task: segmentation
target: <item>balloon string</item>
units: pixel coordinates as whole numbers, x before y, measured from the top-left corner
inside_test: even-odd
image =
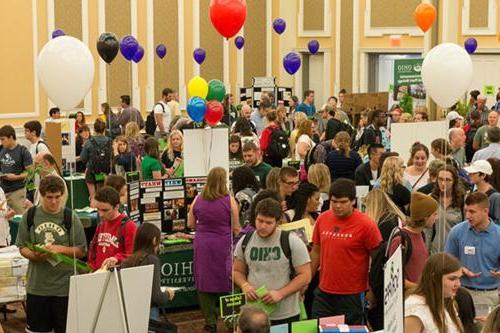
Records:
[[[107,86],[106,96],[106,100],[108,100],[108,104],[109,104],[110,78],[110,73],[111,75],[110,69],[111,63],[108,63],[107,65],[106,82],[107,80],[106,88]],[[106,121],[108,122],[109,130],[109,134],[112,139],[111,129],[112,129],[111,123],[112,121],[112,116],[113,112],[110,105],[108,115],[105,115]],[[112,171],[113,152],[112,152],[110,160],[110,170]]]

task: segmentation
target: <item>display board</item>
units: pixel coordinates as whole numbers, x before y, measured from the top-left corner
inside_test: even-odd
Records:
[[[138,180],[134,180],[127,183],[127,188],[128,198],[127,203],[128,207],[129,218],[136,223],[140,223],[141,217],[139,206],[140,192],[140,183]]]
[[[292,91],[293,91],[291,87],[280,87],[276,86],[276,77],[253,77],[251,87],[244,87],[240,88],[240,103],[245,101],[249,104],[255,109],[259,107],[262,92],[268,91],[273,93],[274,97],[273,104],[278,105],[281,101],[285,107],[289,107],[289,101],[292,95]]]
[[[151,181],[144,181],[140,182],[140,210],[143,222],[151,223],[157,226],[161,231],[162,227],[162,214],[161,209],[163,202],[162,198],[163,186],[162,180],[153,180]]]
[[[69,173],[70,171],[75,172],[76,168],[76,147],[75,124],[75,119],[61,119],[57,121],[45,121],[45,140],[49,147],[51,153],[58,165],[64,173]]]
[[[183,178],[175,178],[173,179],[168,179],[164,180],[163,195],[163,213],[162,230],[170,230],[174,232],[186,230],[186,217],[187,217],[185,201],[184,180]]]
[[[393,123],[391,126],[391,151],[398,152],[403,161],[406,163],[410,157],[411,146],[416,142],[420,142],[430,149],[430,144],[434,139],[441,138],[448,139],[448,125],[447,121],[431,121],[429,122],[407,123]],[[429,158],[432,159],[432,154]]]
[[[206,128],[204,129],[192,129],[184,130],[184,177],[191,177],[206,176],[210,170],[215,167],[222,167],[229,173],[229,145],[228,141],[229,136],[227,128]]]
[[[403,270],[401,246],[400,245],[386,263],[384,271],[384,332],[389,333],[397,333],[404,332],[403,295]]]

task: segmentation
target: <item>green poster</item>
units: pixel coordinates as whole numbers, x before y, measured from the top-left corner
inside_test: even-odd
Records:
[[[393,99],[398,101],[406,95],[408,95],[415,99],[425,100],[426,95],[422,80],[421,73],[423,59],[420,58],[416,59],[399,59],[394,61],[394,72]]]
[[[489,96],[493,96],[494,94],[494,85],[484,85],[483,87],[483,91],[484,95]]]

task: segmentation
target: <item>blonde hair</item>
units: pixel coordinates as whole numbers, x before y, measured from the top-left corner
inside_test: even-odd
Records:
[[[393,187],[397,184],[403,184],[403,170],[404,162],[400,157],[396,156],[391,156],[384,160],[381,172],[380,179],[380,188],[385,192],[391,194],[393,193]]]
[[[128,122],[125,128],[125,137],[128,139],[136,139],[140,137],[140,130],[138,124],[135,122]]]
[[[313,123],[312,120],[306,119],[305,118],[298,126],[298,132],[296,138],[296,143],[302,134],[303,136],[304,134],[310,137],[312,136],[312,127]]]
[[[397,217],[404,221],[408,220],[406,216],[389,197],[385,192],[379,189],[374,189],[368,193],[364,199],[364,203],[367,209],[366,214],[373,220],[377,223],[381,222],[382,217],[388,218],[389,217]]]
[[[267,175],[266,180],[266,189],[279,193],[279,179],[280,171],[281,169],[277,167],[273,167],[269,172]]]
[[[308,181],[312,184],[318,187],[321,193],[329,193],[331,184],[331,178],[329,168],[325,164],[321,163],[316,163],[309,167],[308,174]]]
[[[298,128],[303,121],[308,119],[304,112],[295,112],[294,115],[294,119],[295,127]]]
[[[165,147],[165,152],[166,152],[168,157],[170,160],[174,160],[174,149],[171,142],[171,139],[174,135],[178,135],[181,139],[181,152],[183,152],[183,135],[181,131],[176,129],[175,129],[170,132],[169,137],[168,144],[166,148]]]
[[[207,182],[203,188],[201,195],[203,199],[210,201],[214,201],[221,198],[226,197],[229,193],[227,186],[227,174],[225,170],[221,167],[216,167],[210,170],[207,178]]]
[[[408,113],[404,112],[403,113],[400,118],[400,122],[403,123],[409,123],[414,121],[414,119],[412,115]]]
[[[336,133],[334,140],[339,150],[343,152],[346,157],[349,158],[350,156],[350,150],[351,140],[350,136],[347,132],[343,131]]]

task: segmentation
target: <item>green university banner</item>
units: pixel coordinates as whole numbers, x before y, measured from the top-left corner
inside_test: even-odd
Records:
[[[423,59],[419,58],[417,59],[399,59],[394,61],[394,94],[393,98],[398,101],[406,95],[411,96],[415,101],[414,105],[425,104],[426,93],[422,81],[421,72]],[[422,104],[417,100],[423,100]]]

